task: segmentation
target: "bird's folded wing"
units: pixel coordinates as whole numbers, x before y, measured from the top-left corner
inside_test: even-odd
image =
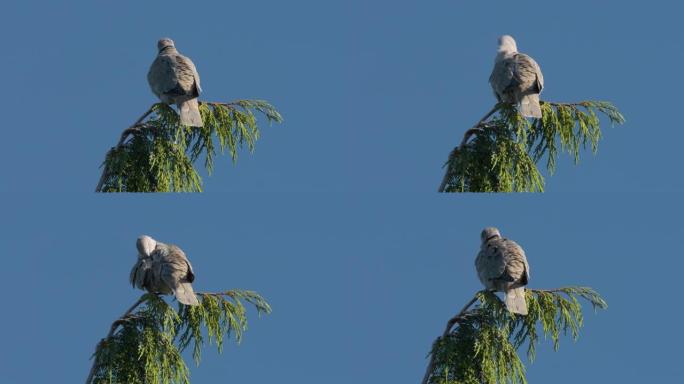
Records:
[[[178,83],[187,94],[196,97],[201,93],[200,80],[198,73],[193,62],[188,58],[181,55],[175,56],[177,67],[176,67],[178,79]]]
[[[178,268],[178,264],[174,263],[166,263],[162,266],[161,277],[165,285],[169,287],[178,301],[186,305],[198,305],[199,302],[194,293],[191,283],[186,280],[187,271],[182,270],[182,268]]]
[[[133,287],[138,288],[137,282],[138,280],[138,271],[140,267],[140,260],[138,260],[134,265],[131,270],[130,274],[129,279],[130,282]]]
[[[543,76],[540,68],[536,61],[529,56],[524,54],[518,53],[513,58],[513,74],[515,81],[519,83],[523,88],[525,90],[534,85],[536,93],[540,93],[543,88]]]
[[[518,85],[514,75],[514,62],[509,58],[501,58],[496,61],[494,67],[490,76],[489,81],[496,94],[499,96],[506,92],[509,88]]]
[[[524,251],[518,244],[511,240],[506,239],[502,244],[503,259],[506,265],[506,271],[508,275],[512,277],[515,281],[523,284],[527,284],[529,269]]]
[[[168,245],[168,252],[164,253],[161,259],[163,268],[163,273],[172,273],[181,280],[193,282],[194,278],[194,274],[190,263],[184,252],[178,247],[174,245]]]
[[[179,82],[176,71],[176,62],[173,57],[166,55],[160,55],[153,62],[148,73],[148,81],[154,93],[158,95],[166,93],[177,87]]]
[[[505,271],[506,265],[503,259],[503,254],[498,246],[489,245],[484,249],[480,251],[477,260],[478,266],[477,264],[478,273],[487,280],[498,279]]]
[[[191,283],[194,282],[195,277],[194,272],[192,266],[187,258],[186,259],[185,261],[187,266],[187,271],[186,280]]]
[[[148,273],[151,267],[149,258],[139,258],[135,265],[133,267],[130,274],[130,281],[132,285],[136,288],[141,289],[145,289],[147,285],[146,281],[149,277],[148,278]]]

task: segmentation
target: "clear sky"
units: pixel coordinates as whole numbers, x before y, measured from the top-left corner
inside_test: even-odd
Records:
[[[197,271],[197,290],[240,288],[260,291],[273,306],[273,314],[258,319],[253,311],[242,345],[227,345],[222,356],[207,348],[200,368],[191,367],[193,384],[220,382],[383,383],[418,382],[423,376],[428,348],[452,315],[480,288],[473,266],[482,226],[495,225],[526,248],[532,269],[531,286],[545,288],[570,284],[591,285],[606,297],[611,308],[594,316],[588,309],[583,335],[576,344],[564,339],[558,353],[542,347],[528,377],[532,383],[681,381],[680,323],[684,311],[678,302],[684,232],[681,197],[684,190],[678,155],[684,133],[676,116],[681,108],[680,68],[684,60],[684,33],[679,25],[684,6],[674,1],[473,2],[459,1],[319,1],[180,2],[6,1],[0,14],[3,85],[4,148],[0,153],[1,240],[6,303],[0,313],[0,383],[83,382],[96,343],[139,294],[128,285],[128,273],[135,260],[135,238],[142,232],[183,247]],[[513,34],[520,50],[535,57],[545,73],[544,99],[557,101],[608,100],[616,104],[629,120],[625,126],[605,129],[597,157],[586,152],[579,167],[562,159],[556,175],[547,179],[547,195],[436,196],[444,159],[463,134],[495,102],[487,82],[500,34]],[[286,117],[284,125],[264,126],[254,155],[243,153],[236,166],[221,157],[202,195],[93,195],[101,161],[120,133],[155,101],[145,79],[158,37],[173,37],[180,51],[193,59],[202,75],[203,100],[267,99]]]

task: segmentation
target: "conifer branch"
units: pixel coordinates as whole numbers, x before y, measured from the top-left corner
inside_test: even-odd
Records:
[[[123,146],[127,138],[135,132],[140,131],[142,121],[154,112],[154,104],[132,125],[121,133],[119,141],[114,149],[118,149]],[[105,181],[109,175],[107,172],[107,167],[103,166],[102,172],[96,188],[96,192],[101,192],[103,185]]]
[[[468,309],[471,306],[478,300],[478,296],[476,294],[457,314],[448,321],[445,330],[442,335],[442,338],[446,338],[451,331],[455,324],[462,320]],[[431,374],[434,369],[434,355],[431,355],[430,361],[426,370],[426,372],[422,381],[422,384],[428,384],[429,379]]]
[[[241,300],[253,304],[259,314],[272,312],[270,306],[256,291],[231,290],[222,292],[198,292],[201,304],[197,306],[186,306],[179,303],[177,311],[173,310],[159,295],[148,293],[143,295],[120,317],[113,322],[106,337],[99,342],[93,357],[93,363],[85,384],[119,383],[142,384],[153,382],[180,383],[189,384],[188,369],[180,354],[188,345],[193,344],[193,360],[199,365],[201,348],[205,341],[205,334],[211,344],[213,340],[221,353],[224,339],[233,334],[238,344],[247,325],[246,310]]]
[[[119,142],[117,143],[117,147],[121,147],[124,143],[128,136],[135,132],[140,131],[143,125],[141,124],[144,119],[154,112],[154,105],[149,109],[131,126],[123,131],[120,138]]]
[[[459,151],[463,149],[470,137],[482,131],[487,127],[485,123],[487,119],[493,115],[497,111],[501,108],[501,105],[498,103],[486,114],[471,128],[467,130],[464,134],[459,146],[454,148],[450,154],[449,157],[448,163],[451,163],[457,155]],[[438,192],[444,192],[450,176],[451,176],[448,168],[439,187]]]
[[[112,337],[117,328],[125,322],[129,317],[134,309],[136,308],[145,301],[144,296],[142,296],[119,318],[113,322],[110,328],[109,332],[105,338],[100,341],[100,344],[104,343]],[[92,383],[93,377],[95,373],[96,369],[96,362],[93,358],[93,363],[89,372],[88,376],[86,380],[86,384]]]
[[[511,104],[499,103],[474,126],[465,132],[460,144],[451,151],[445,165],[446,169],[438,192],[483,192],[544,191],[544,179],[536,164],[543,158],[547,158],[547,169],[552,174],[555,170],[555,165],[559,150],[574,155],[575,163],[579,162],[580,151],[588,145],[596,154],[601,136],[600,123],[597,112],[608,117],[612,125],[625,123],[624,118],[613,104],[602,101],[585,101],[574,103],[541,102],[543,118],[530,121],[522,117]]]
[[[109,150],[102,165],[102,173],[96,188],[96,192],[158,192],[183,191],[200,192],[202,181],[193,163],[204,156],[204,166],[210,174],[213,169],[213,159],[217,152],[229,152],[233,161],[237,160],[238,150],[245,146],[252,152],[260,135],[254,111],[266,116],[267,121],[279,123],[283,121],[282,117],[274,107],[262,100],[238,100],[233,102],[198,102],[203,122],[203,127],[189,127],[181,125],[176,111],[168,105],[161,103],[154,104],[131,126],[122,131],[117,145]]]
[[[607,308],[607,303],[590,287],[569,287],[526,290],[526,299],[529,313],[525,317],[509,313],[502,301],[492,291],[480,291],[463,308],[460,312],[448,321],[445,331],[433,344],[428,365],[422,383],[426,384],[487,383],[526,383],[525,370],[517,351],[522,345],[527,344],[527,354],[530,361],[534,360],[536,343],[538,343],[538,328],[553,341],[554,349],[558,348],[561,333],[570,333],[575,341],[579,336],[579,330],[583,324],[582,308],[577,298],[586,299],[595,310]],[[480,304],[474,308],[470,308],[477,300]]]

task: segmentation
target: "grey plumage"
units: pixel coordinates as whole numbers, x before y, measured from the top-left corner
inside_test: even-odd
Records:
[[[186,305],[198,305],[199,303],[191,284],[195,277],[191,264],[182,250],[175,245],[158,242],[148,236],[144,235],[139,237],[136,244],[138,249],[138,260],[131,270],[130,281],[134,287],[153,293],[174,294],[177,300]]]
[[[197,98],[201,92],[200,79],[194,64],[190,59],[182,55],[176,50],[174,42],[170,39],[165,38],[158,41],[158,55],[151,65],[147,76],[151,91],[164,103],[177,105],[179,111],[181,124],[190,126],[199,127],[203,126]]]
[[[529,278],[529,266],[523,249],[514,241],[501,237],[499,230],[493,227],[488,227],[481,232],[481,248],[475,260],[475,264],[479,279],[486,289],[504,292],[506,305],[509,311],[526,316],[528,312],[525,297],[525,290],[524,286],[528,284]]]
[[[540,68],[536,61],[529,56],[518,52],[515,40],[511,36],[505,35],[499,38],[499,48],[495,60],[495,64],[489,79],[490,84],[498,101],[508,103],[517,104],[518,110],[525,117],[542,118],[539,96],[544,86],[544,79]]]

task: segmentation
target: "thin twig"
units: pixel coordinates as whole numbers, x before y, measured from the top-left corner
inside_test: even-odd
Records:
[[[533,292],[537,292],[554,293],[559,293],[557,292],[565,293],[565,290],[569,288],[567,287],[560,287],[562,288],[548,289],[531,289],[527,288],[526,290]]]
[[[116,146],[109,151],[118,149],[123,145],[128,136],[139,130],[144,119],[148,117],[154,110],[155,104],[153,104],[136,122],[122,132],[120,139]],[[99,180],[95,192],[101,192],[104,183],[108,176],[108,171],[106,161],[106,157],[104,165],[103,163],[103,168],[101,176]]]
[[[142,296],[118,319],[114,321],[110,327],[109,332],[105,338],[101,340],[100,344],[110,339],[113,335],[118,326],[125,323],[132,311],[145,301],[145,296]],[[86,384],[90,384],[92,382],[96,369],[97,358],[94,355],[93,359],[93,363],[86,381]]]
[[[465,146],[472,135],[482,132],[487,127],[483,127],[486,120],[490,117],[501,108],[503,104],[497,103],[494,107],[477,122],[473,127],[469,129],[465,132],[462,140],[459,146],[453,149],[449,156],[447,164],[447,168],[441,183],[439,187],[438,192],[444,192],[447,184],[451,175],[451,164],[454,158]]]
[[[540,104],[548,104],[555,107],[561,107],[565,106],[576,107],[583,106],[581,107],[586,107],[591,102],[585,101],[576,102],[572,103],[557,102],[541,101],[540,99]]]
[[[458,314],[453,317],[447,322],[447,326],[444,331],[442,337],[446,337],[451,331],[451,330],[456,323],[460,320],[461,320],[468,308],[478,300],[478,296],[476,294],[461,310]]]
[[[462,140],[459,146],[461,148],[465,146],[469,138],[474,134],[482,131],[483,129],[482,127],[487,119],[493,115],[497,111],[501,108],[502,104],[496,104],[493,108],[470,129],[466,131]]]
[[[222,102],[213,102],[199,101],[199,102],[200,105],[204,104],[212,106],[222,106],[231,107],[238,106],[242,107],[242,105],[238,102],[226,102],[228,103]]]
[[[445,329],[440,339],[446,338],[455,324],[462,320],[467,311],[478,299],[477,293],[459,312],[448,321]],[[431,376],[432,372],[434,368],[434,353],[431,353],[430,361],[426,370],[426,372],[422,381],[422,384],[427,384]]]
[[[132,126],[127,129],[123,131],[121,137],[117,146],[118,147],[122,146],[124,142],[128,135],[135,131],[139,130],[139,127],[144,119],[151,114],[154,110],[154,104],[150,109],[141,116]]]

